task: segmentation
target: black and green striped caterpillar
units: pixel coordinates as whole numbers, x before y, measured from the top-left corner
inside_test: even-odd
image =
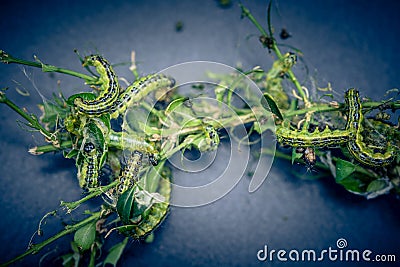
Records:
[[[362,120],[363,122],[362,106],[359,95],[358,91],[354,89],[350,89],[346,92],[345,99],[346,103],[348,107],[348,118],[346,126],[346,130],[351,131],[354,135],[355,138],[353,138],[347,143],[347,147],[349,151],[355,159],[363,164],[374,167],[380,166],[384,166],[390,164],[394,159],[395,155],[395,151],[391,145],[387,145],[386,151],[382,152],[376,152],[372,149],[367,146],[363,141],[362,130],[363,132]]]
[[[320,131],[318,127],[311,133],[305,127],[300,131],[293,130],[284,126],[279,126],[276,131],[277,141],[284,145],[288,145],[294,147],[335,147],[344,144],[348,143],[352,135],[352,132],[345,130],[330,130],[327,125],[324,130]]]
[[[74,98],[74,104],[77,108],[78,112],[82,113],[88,116],[99,116],[106,112],[113,106],[115,101],[116,101],[120,91],[120,86],[118,82],[118,79],[111,66],[104,58],[98,55],[91,55],[86,57],[85,57],[83,65],[86,66],[88,65],[96,67],[96,71],[100,74],[99,81],[101,85],[100,89],[101,91],[99,95],[96,99],[92,100],[86,100],[80,97]]]
[[[346,129],[334,130],[330,130],[327,126],[322,132],[317,127],[313,132],[309,132],[305,126],[301,131],[291,129],[283,125],[279,126],[276,131],[277,142],[294,147],[301,147],[305,148],[310,147],[317,147],[321,148],[326,147],[335,147],[346,144],[349,151],[356,160],[361,163],[369,166],[376,167],[388,165],[393,161],[395,153],[394,149],[389,146],[384,153],[376,152],[368,147],[363,141],[362,132],[362,123],[363,121],[362,106],[359,96],[359,92],[354,89],[348,89],[345,95],[345,99],[348,112],[346,125]]]
[[[119,149],[131,151],[132,152],[137,151],[143,153],[147,155],[151,164],[154,166],[158,165],[157,158],[158,152],[151,143],[147,142],[142,138],[133,134],[129,134],[125,132],[114,132],[113,130],[109,137],[109,141],[111,145]]]
[[[99,166],[99,159],[96,147],[92,142],[88,142],[83,145],[82,153],[83,161],[81,166],[78,170],[78,178],[80,187],[85,189],[88,188],[93,188],[98,186]]]
[[[135,81],[122,92],[121,91],[118,79],[111,66],[104,58],[98,55],[91,55],[84,58],[84,65],[96,66],[96,71],[100,74],[99,83],[101,84],[99,96],[94,99],[85,99],[80,96],[73,98],[73,102],[78,112],[91,117],[101,116],[102,114],[109,113],[112,118],[116,118],[126,110],[130,106],[140,101],[151,92],[163,88],[169,88],[175,86],[175,80],[162,74],[153,74],[142,77]]]
[[[199,150],[202,151],[212,151],[217,149],[220,142],[220,138],[218,133],[216,129],[211,125],[207,125],[203,127],[204,138],[205,137],[202,141],[199,146]]]
[[[119,177],[119,183],[117,187],[117,193],[120,194],[124,193],[127,189],[131,188],[137,180],[137,178],[140,168],[142,164],[143,153],[142,153],[138,151],[134,151],[127,161],[126,165],[121,174]]]
[[[131,85],[126,88],[124,92],[121,93],[116,101],[109,111],[111,118],[115,118],[124,112],[127,108],[140,101],[151,92],[163,88],[172,88],[175,84],[175,80],[162,74],[152,74],[143,77],[137,80]]]
[[[108,150],[108,146],[105,144],[104,135],[108,133],[108,132],[105,128],[108,128],[102,124],[101,120],[91,119],[85,124],[82,130],[83,138],[82,143],[78,152],[76,161],[76,165],[78,169],[78,179],[80,187],[84,189],[93,188],[99,186],[99,173],[106,159]]]

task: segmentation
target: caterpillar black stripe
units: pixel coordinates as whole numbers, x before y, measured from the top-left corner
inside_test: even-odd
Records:
[[[83,158],[83,161],[80,169],[78,169],[78,178],[80,187],[85,189],[88,188],[93,188],[98,186],[99,166],[99,158],[97,154],[97,150],[95,146],[92,142],[88,142],[83,144],[82,154]]]
[[[154,74],[142,77],[134,82],[133,84],[126,88],[124,92],[123,91],[115,102],[110,110],[111,118],[115,118],[122,114],[126,109],[134,104],[139,102],[146,96],[151,92],[163,88],[167,88],[175,86],[175,80],[162,74]]]
[[[84,65],[96,66],[96,71],[100,74],[99,83],[101,83],[100,92],[99,96],[93,100],[86,100],[79,97],[74,99],[74,103],[77,108],[78,112],[82,113],[89,116],[99,116],[109,111],[113,107],[114,103],[117,99],[120,91],[120,86],[118,82],[118,79],[111,66],[104,58],[98,55],[91,55],[86,57],[84,61]]]
[[[137,179],[138,174],[142,163],[143,154],[142,153],[138,151],[134,151],[130,157],[129,158],[123,171],[119,178],[119,184],[117,188],[117,193],[120,194],[124,193],[125,191],[133,186]]]
[[[363,141],[362,131],[363,131],[362,123],[363,121],[362,106],[359,95],[358,91],[354,89],[349,89],[346,93],[345,98],[346,104],[348,108],[348,119],[346,127],[346,130],[351,131],[354,135],[355,138],[353,138],[347,143],[347,147],[349,151],[356,160],[365,165],[375,167],[384,166],[389,164],[393,161],[395,154],[394,149],[388,144],[386,151],[384,153],[376,152],[372,149],[367,146]]]

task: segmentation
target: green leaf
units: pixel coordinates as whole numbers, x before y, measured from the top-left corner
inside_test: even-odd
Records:
[[[105,264],[110,264],[115,267],[116,267],[118,262],[129,239],[127,236],[122,242],[115,245],[110,249],[108,254],[106,258],[103,263],[103,266],[107,265]]]
[[[85,225],[81,228],[77,230],[74,236],[74,240],[78,246],[82,251],[88,250],[91,247],[95,240],[96,234],[96,222]]]
[[[221,102],[223,102],[224,97],[227,90],[226,87],[227,89],[226,83],[223,81],[221,81],[219,85],[215,88],[214,92],[216,96],[216,100],[220,103]]]
[[[81,98],[85,100],[94,100],[96,97],[96,95],[92,93],[84,92],[85,93],[81,93],[75,94],[69,97],[66,102],[73,107],[75,98]]]
[[[131,212],[135,196],[135,192],[137,188],[138,187],[134,186],[124,192],[118,199],[117,204],[117,211],[120,217],[122,222],[125,224],[129,224],[130,222],[131,216]]]
[[[371,182],[368,186],[366,191],[369,192],[376,192],[381,190],[387,187],[387,182],[385,180],[379,179],[381,180],[375,180]]]
[[[150,169],[149,172],[140,179],[139,184],[143,189],[151,193],[155,192],[157,189],[159,185],[160,178],[160,172],[163,168],[165,161],[162,161],[156,166]]]
[[[262,132],[260,124],[258,121],[255,121],[253,124],[253,130],[257,132],[258,134],[262,134]]]
[[[151,193],[145,190],[141,187],[142,181],[139,182],[124,192],[119,198],[117,202],[117,212],[123,224],[128,225],[134,224],[141,220],[149,211],[153,204],[160,202],[160,198],[164,198],[158,193]],[[159,177],[158,173],[155,177]]]
[[[152,243],[154,240],[154,233],[153,232],[151,233],[146,237],[144,241],[146,242],[144,243]]]
[[[178,107],[183,104],[183,103],[189,99],[190,98],[184,97],[180,98],[174,100],[169,104],[165,110],[165,115],[167,116],[172,112]]]
[[[76,257],[76,253],[69,253],[61,256],[62,261],[62,265],[65,267],[77,267],[79,262],[79,254],[78,256],[78,260]]]
[[[292,151],[292,156],[291,160],[292,164],[294,163],[296,159],[301,159],[303,155],[303,153],[298,153],[296,152],[296,148],[293,148]]]
[[[104,118],[100,117],[100,122],[104,120],[104,124],[102,123],[100,124],[92,122],[88,123],[85,127],[87,127],[89,131],[89,135],[92,140],[93,144],[94,142],[96,146],[96,148],[99,148],[98,155],[99,158],[100,156],[100,162],[99,167],[101,168],[104,164],[105,161],[107,157],[107,146],[105,134],[109,133],[109,129],[110,125],[106,118]],[[100,129],[102,128],[106,128],[104,129]],[[100,125],[101,128],[99,128]]]
[[[105,129],[102,130],[105,131],[109,132],[111,128],[111,124],[110,119],[111,121],[109,114],[106,113],[102,115],[98,119],[102,122]]]
[[[365,192],[365,182],[357,177],[359,177],[360,173],[363,173],[363,168],[350,162],[343,160],[338,158],[336,162],[336,175],[335,179],[338,184],[340,184],[345,187],[348,191],[353,192],[357,192],[361,193]]]
[[[340,183],[340,181],[348,177],[353,173],[354,173],[356,169],[356,165],[355,165],[352,163],[341,159],[337,159],[336,166],[336,182]]]
[[[366,181],[368,181],[372,179],[370,178],[377,179],[380,177],[376,173],[359,165],[350,162],[339,158],[337,158],[336,165],[336,179],[339,179],[344,178],[352,174],[353,173],[358,173],[361,180]],[[351,154],[350,157],[352,157]]]
[[[351,175],[339,181],[337,179],[336,182],[337,182],[343,186],[345,187],[345,189],[351,192],[355,192],[362,193],[365,191],[364,183],[358,179],[353,176],[355,175]]]
[[[72,150],[68,152],[64,151],[63,152],[63,156],[68,159],[69,159],[73,158],[77,156],[79,152],[80,151],[76,149],[72,149]]]
[[[274,114],[281,120],[283,120],[283,116],[280,111],[276,103],[273,99],[268,93],[264,93],[263,97],[261,100],[261,104],[265,109],[269,110]]]

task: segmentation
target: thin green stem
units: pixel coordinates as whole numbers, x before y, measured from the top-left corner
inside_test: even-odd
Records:
[[[196,140],[197,139],[201,137],[201,135],[195,135],[197,136],[193,136],[193,138],[189,140],[190,139],[185,139],[185,141],[181,143],[177,146],[176,146],[168,151],[163,153],[161,156],[161,160],[163,160],[167,159],[177,152],[186,147],[190,144],[195,142]]]
[[[285,112],[283,112],[285,117],[292,117],[298,115],[302,115],[311,112],[315,113],[330,112],[342,110],[345,108],[345,104],[340,104],[336,107],[329,104],[315,104],[313,106],[299,110],[289,110]],[[388,102],[390,103],[384,102],[377,102],[373,101],[367,102],[363,102],[362,105],[363,109],[375,109],[383,107],[385,109],[389,109],[396,110],[400,109],[400,100],[396,100],[398,101]]]
[[[263,27],[258,22],[254,17],[249,10],[240,3],[239,4],[239,5],[242,11],[242,17],[247,17],[256,27],[260,32],[263,35],[269,37],[267,33]]]
[[[30,149],[29,148],[29,153],[33,154],[34,155],[40,155],[46,153],[59,151],[68,148],[72,148],[73,142],[71,141],[62,141],[59,146],[56,147],[52,145],[37,146]]]
[[[97,77],[95,77],[87,75],[74,71],[67,69],[61,68],[46,64],[43,63],[38,60],[36,61],[29,61],[17,58],[14,57],[2,50],[0,50],[0,61],[6,64],[14,63],[33,67],[41,68],[43,72],[55,72],[65,74],[83,79],[88,83],[94,83],[97,81]]]
[[[36,116],[31,114],[29,114],[24,111],[20,108],[14,103],[10,100],[9,100],[4,92],[0,92],[0,103],[4,103],[26,120],[28,121],[30,127],[35,129],[39,131],[41,133],[49,140],[56,141],[56,140],[55,136],[44,128],[39,122]]]
[[[75,224],[65,226],[64,230],[63,230],[55,235],[40,243],[32,245],[30,249],[9,261],[2,264],[0,266],[7,266],[18,261],[19,260],[31,254],[35,254],[37,253],[43,248],[58,239],[77,230],[87,224],[93,221],[100,219],[103,213],[103,211],[99,211],[99,212],[94,213],[89,217]]]
[[[277,44],[273,36],[271,20],[271,5],[272,1],[270,1],[268,8],[268,25],[270,34],[269,35],[266,31],[250,12],[250,11],[241,4],[239,4],[242,10],[242,16],[244,16],[248,18],[252,23],[259,31],[262,35],[272,39],[273,40],[271,46],[271,48],[280,60],[282,60],[283,56],[277,45]],[[292,82],[295,86],[301,97],[306,105],[306,106],[310,104],[307,97],[301,85],[292,71],[293,70],[289,70],[288,69],[287,74]]]
[[[105,186],[103,186],[91,189],[90,193],[84,197],[76,201],[72,202],[67,202],[61,201],[60,207],[61,206],[66,207],[69,213],[83,203],[91,199],[100,195],[105,192],[114,187],[118,184],[118,182],[120,181],[116,180],[111,183]]]

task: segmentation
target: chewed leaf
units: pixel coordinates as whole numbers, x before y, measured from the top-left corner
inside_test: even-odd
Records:
[[[169,201],[171,189],[169,179],[161,179],[159,183],[159,188],[158,193],[149,193],[144,191],[143,189],[139,189],[135,192],[130,212],[130,222],[116,228],[119,232],[137,239],[143,238],[152,233],[162,222],[168,214]],[[117,210],[120,217],[121,217],[121,213],[118,209],[118,203],[117,206]],[[130,191],[128,189],[125,193]]]
[[[373,182],[369,184],[368,189],[366,185],[370,182],[368,182],[372,178],[376,179],[376,174],[372,172],[367,171],[360,166],[347,161],[341,159],[337,159],[336,166],[336,175],[335,179],[337,183],[345,187],[348,191],[362,193],[366,191],[370,190],[374,191],[375,189],[379,190],[382,185],[381,183],[375,183]]]
[[[273,99],[268,93],[264,93],[263,96],[264,96],[261,100],[261,104],[265,109],[269,110],[274,114],[281,120],[283,120],[283,116],[280,111],[277,105]]]
[[[381,195],[389,193],[393,188],[394,187],[392,182],[390,182],[385,179],[379,179],[373,181],[368,185],[367,190],[368,196],[367,194],[367,199],[370,199],[375,198]]]

